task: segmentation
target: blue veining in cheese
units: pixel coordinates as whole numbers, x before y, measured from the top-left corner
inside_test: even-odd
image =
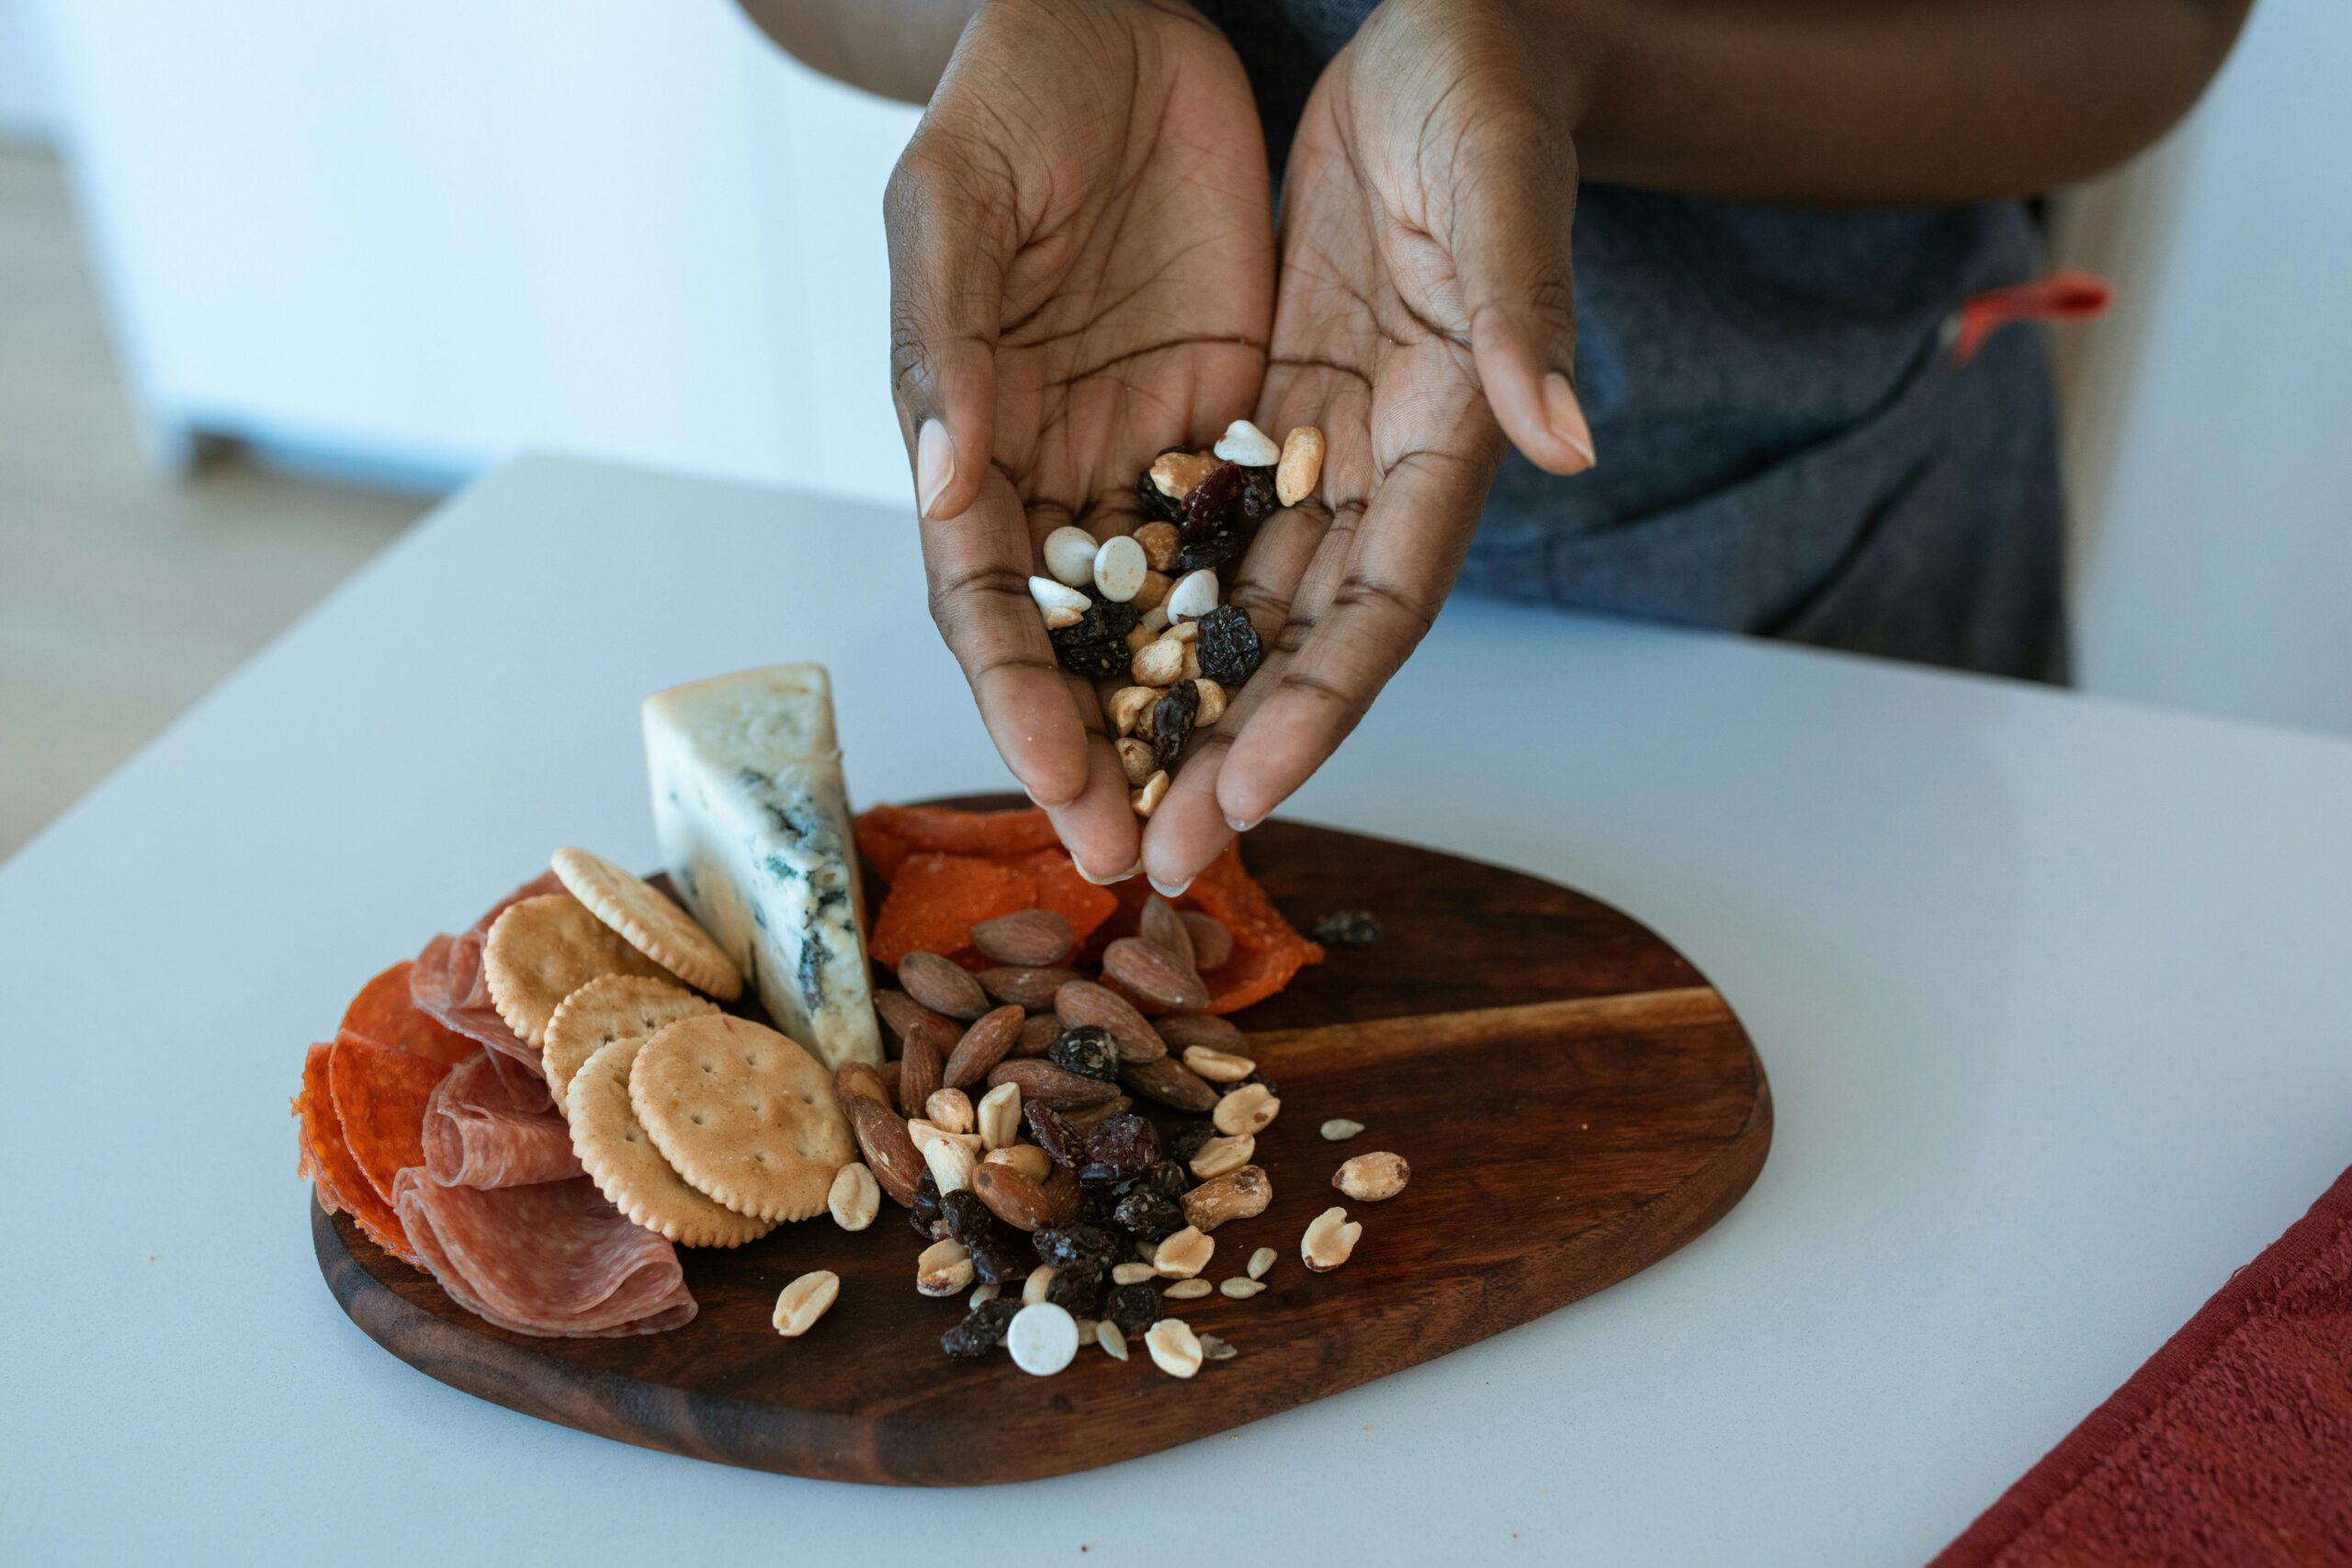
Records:
[[[675,687],[646,699],[642,716],[657,832],[673,882],[687,908],[745,973],[778,1029],[811,1050],[828,1066],[884,1060],[862,939],[862,897],[826,671],[820,665],[771,667]]]

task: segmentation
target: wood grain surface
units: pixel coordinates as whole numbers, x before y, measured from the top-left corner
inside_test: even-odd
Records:
[[[820,1478],[921,1485],[1009,1483],[1102,1465],[1214,1434],[1429,1359],[1574,1302],[1644,1269],[1704,1231],[1747,1191],[1767,1156],[1772,1111],[1762,1066],[1735,1015],[1691,964],[1627,916],[1566,888],[1521,874],[1385,840],[1278,820],[1251,832],[1244,853],[1277,903],[1302,928],[1331,909],[1371,908],[1385,929],[1377,946],[1334,952],[1280,996],[1238,1017],[1283,1104],[1256,1153],[1276,1190],[1265,1213],[1219,1228],[1208,1280],[1235,1276],[1259,1245],[1279,1255],[1261,1295],[1169,1303],[1169,1314],[1231,1341],[1240,1354],[1178,1382],[1136,1353],[1123,1365],[1090,1347],[1059,1376],[1030,1378],[1000,1354],[976,1364],[948,1361],[937,1339],[966,1310],[913,1290],[918,1239],[895,1204],[854,1235],[819,1219],[734,1251],[682,1252],[701,1314],[683,1331],[626,1339],[537,1340],[493,1328],[451,1303],[430,1278],[386,1256],[343,1217],[311,1210],[319,1264],[340,1303],[368,1336],[431,1377],[514,1409],[622,1440],[719,1461]],[[783,1340],[769,1324],[776,1292],[797,1274],[820,1267],[842,1276],[841,1300],[805,1338]],[[1384,1203],[1351,1203],[1329,1185],[1342,1158],[1381,1148],[1405,1156],[1415,1174],[1404,1193]],[[1306,1222],[1335,1201],[1365,1225],[1352,1260],[1329,1275],[1306,1270],[1297,1249]],[[1319,1123],[1351,1117],[1368,1129],[1350,1144],[1323,1143]]]

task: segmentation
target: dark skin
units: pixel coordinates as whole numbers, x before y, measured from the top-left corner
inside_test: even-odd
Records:
[[[2149,144],[2191,106],[2225,57],[2251,0],[1385,0],[1317,84],[1294,141],[1279,239],[1268,232],[1262,145],[1238,59],[1181,0],[741,0],[776,41],[820,72],[932,107],[891,186],[895,388],[917,482],[934,612],[1011,768],[1054,818],[1083,872],[1105,880],[1139,870],[1173,890],[1299,786],[1351,730],[1443,604],[1506,446],[1554,473],[1577,473],[1595,457],[1574,389],[1570,227],[1580,178],[1736,199],[1854,208],[2030,195],[2096,175]],[[1253,617],[1270,655],[1221,722],[1190,744],[1159,810],[1139,825],[1088,684],[1060,674],[1023,582],[1043,533],[1073,519],[1102,537],[1132,527],[1134,472],[1165,445],[1204,446],[1241,409],[1272,433],[1315,423],[1330,445],[1317,493],[1270,521],[1229,577],[1228,598]]]

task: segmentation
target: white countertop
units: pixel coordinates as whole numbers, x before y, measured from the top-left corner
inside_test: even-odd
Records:
[[[641,694],[681,680],[786,659],[832,666],[854,794],[865,802],[1001,785],[1005,776],[924,614],[912,525],[893,513],[545,458],[521,463],[449,504],[0,871],[0,986],[9,1125],[0,1143],[1,1561],[962,1562],[978,1550],[1035,1562],[1208,1562],[1233,1550],[1273,1561],[1905,1563],[1935,1551],[2307,1207],[2352,1157],[2352,744],[1768,646],[1459,599],[1357,735],[1291,811],[1522,866],[1586,889],[1650,923],[1710,974],[1748,1023],[1776,1090],[1773,1151],[1748,1198],[1684,1252],[1601,1295],[1437,1362],[1185,1449],[1087,1474],[988,1492],[902,1492],[800,1482],[641,1451],[508,1413],[411,1371],[348,1324],[316,1273],[287,1111],[301,1054],[368,974],[471,916],[569,840],[638,864],[654,860],[635,712]]]

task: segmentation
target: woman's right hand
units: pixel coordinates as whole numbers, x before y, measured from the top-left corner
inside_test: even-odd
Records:
[[[1113,880],[1139,865],[1140,832],[1092,683],[1060,669],[1027,584],[1046,533],[1072,522],[1104,538],[1138,523],[1133,486],[1141,463],[1168,446],[1205,446],[1260,395],[1272,311],[1274,257],[1266,159],[1250,90],[1237,56],[1214,26],[1176,0],[987,0],[974,17],[890,183],[885,205],[891,261],[894,393],[914,470],[933,615],[965,671],[997,749],[1091,878]]]

